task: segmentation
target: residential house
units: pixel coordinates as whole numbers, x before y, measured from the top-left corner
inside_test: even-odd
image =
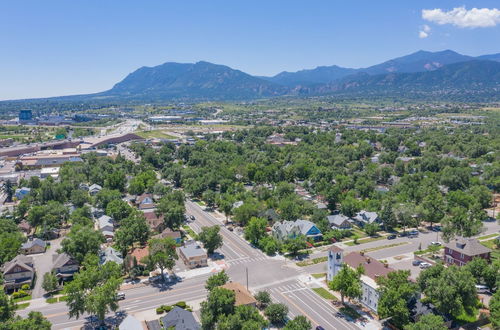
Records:
[[[22,244],[21,249],[21,253],[27,255],[31,254],[44,253],[46,249],[47,245],[47,243],[39,238],[34,238],[36,239],[30,240]]]
[[[94,207],[92,205],[91,210],[91,212],[92,216],[96,219],[100,217],[105,213],[103,209]]]
[[[147,256],[149,255],[149,248],[147,245],[146,247],[140,248],[135,248],[131,251],[128,254],[130,262],[129,263],[129,267],[132,267],[134,264],[134,259],[136,260],[137,264],[142,265],[144,265],[144,263],[140,261]]]
[[[118,328],[120,330],[143,330],[144,328],[141,322],[135,317],[129,314],[121,322]]]
[[[100,255],[100,264],[105,264],[108,262],[114,262],[120,265],[123,264],[123,258],[121,253],[115,249],[111,247],[106,247],[105,249],[101,250]]]
[[[194,317],[192,312],[186,310],[176,306],[163,317],[160,319],[164,329],[185,330],[197,330],[202,329]]]
[[[112,240],[114,237],[114,222],[112,218],[106,215],[102,215],[102,216],[98,218],[98,225],[99,229],[108,241]]]
[[[25,197],[30,193],[31,189],[27,187],[23,187],[15,190],[15,196],[18,200],[22,200]]]
[[[136,204],[139,209],[142,210],[154,209],[155,207],[154,201],[153,199],[153,195],[151,194],[144,193],[136,198]]]
[[[177,245],[178,244],[182,243],[182,237],[180,231],[172,231],[172,230],[168,228],[164,230],[159,234],[155,235],[151,238],[159,238],[161,239],[169,237],[170,238],[174,239]]]
[[[18,225],[18,227],[21,231],[27,235],[29,235],[30,234],[32,230],[32,226],[25,220],[22,220]]]
[[[411,320],[415,323],[419,321],[422,316],[431,314],[440,316],[443,318],[445,326],[451,329],[453,321],[449,315],[445,315],[440,313],[434,305],[430,303],[424,303],[420,298],[416,296],[410,303],[410,316]]]
[[[242,306],[240,305],[251,306],[256,307],[257,302],[256,300],[250,292],[241,284],[237,282],[229,282],[221,286],[221,288],[224,288],[234,292],[235,294],[235,306]]]
[[[164,217],[162,216],[157,216],[155,211],[150,211],[148,212],[144,212],[144,216],[148,225],[152,231],[158,232],[162,232],[166,227],[164,221]]]
[[[343,250],[337,246],[333,246],[329,251],[328,256],[327,280],[331,281],[335,275],[339,272],[344,263],[350,267],[355,269],[361,266],[364,268],[364,273],[361,277],[362,291],[362,297],[359,299],[362,304],[376,313],[380,296],[378,289],[377,278],[381,276],[387,276],[387,274],[393,271],[393,269],[373,258],[366,256],[359,252],[351,252],[344,257]]]
[[[208,262],[208,256],[205,250],[195,242],[190,242],[179,248],[179,254],[184,263],[190,268],[202,267],[207,266]]]
[[[447,264],[454,264],[460,266],[462,266],[466,264],[470,261],[475,258],[481,258],[486,259],[489,263],[491,255],[491,250],[479,243],[478,239],[470,238],[458,237],[446,244],[445,245],[444,259]]]
[[[89,189],[89,185],[85,183],[80,183],[78,187],[78,189],[88,191]]]
[[[78,272],[79,268],[79,263],[73,258],[69,255],[65,253],[60,253],[62,254],[57,254],[53,255],[53,261],[52,270],[57,277],[58,277],[60,281],[65,281],[72,278],[74,273]]]
[[[346,216],[342,214],[335,214],[327,216],[327,219],[331,228],[338,229],[351,229],[352,227],[351,220]]]
[[[294,238],[301,235],[305,236],[305,237],[314,239],[316,241],[322,239],[322,235],[321,231],[317,228],[315,224],[309,221],[305,220],[298,220],[294,221],[289,221],[277,222],[273,225],[272,230],[272,236],[281,241],[288,239]]]
[[[93,196],[99,193],[102,189],[102,187],[100,185],[96,184],[92,184],[88,189],[90,195]]]
[[[373,223],[380,224],[381,221],[376,212],[370,212],[363,210],[359,212],[353,217],[354,222],[360,227],[364,227],[364,225]]]
[[[2,269],[4,290],[9,291],[14,290],[20,288],[22,285],[27,284],[31,286],[35,275],[35,270],[32,258],[24,255],[18,255],[13,259],[3,265]]]

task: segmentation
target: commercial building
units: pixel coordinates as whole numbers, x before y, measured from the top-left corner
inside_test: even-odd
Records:
[[[181,258],[184,262],[189,268],[203,267],[208,265],[208,256],[205,250],[199,246],[196,242],[191,242],[179,248],[179,254]]]

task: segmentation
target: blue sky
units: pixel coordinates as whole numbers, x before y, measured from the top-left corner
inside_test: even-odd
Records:
[[[142,66],[154,66],[168,61],[189,62],[204,60],[233,67],[252,74],[265,75],[335,64],[347,67],[364,67],[422,49],[432,51],[451,49],[467,55],[478,55],[500,52],[500,14],[494,8],[500,8],[498,1],[396,0],[327,0],[321,1],[267,0],[237,1],[233,0],[185,1],[151,0],[144,1],[114,0],[6,0],[0,2],[0,99],[10,99],[64,95],[96,92],[108,89],[132,71]],[[471,11],[475,6],[486,11]],[[438,9],[424,14],[422,10]]]

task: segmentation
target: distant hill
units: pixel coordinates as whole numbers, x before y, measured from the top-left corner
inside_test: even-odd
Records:
[[[485,55],[484,55],[476,57],[476,59],[483,60],[488,60],[500,62],[500,53],[495,54]]]
[[[262,77],[265,79],[275,83],[287,86],[307,85],[316,84],[324,84],[331,83],[346,76],[356,73],[356,69],[345,68],[334,65],[332,66],[321,66],[314,69],[297,71],[298,72],[282,72],[272,77]]]
[[[268,81],[252,76],[241,71],[232,69],[223,65],[218,65],[206,62],[198,62],[194,64],[168,63],[153,67],[143,67],[130,74],[110,90],[100,94],[101,96],[153,100],[160,100],[178,98],[239,99],[265,97],[281,95],[287,92],[286,88]]]

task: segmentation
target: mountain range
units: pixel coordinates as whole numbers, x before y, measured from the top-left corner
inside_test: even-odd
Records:
[[[131,73],[107,91],[94,94],[49,98],[53,101],[124,102],[158,102],[176,100],[238,100],[264,98],[279,96],[309,96],[342,94],[368,96],[378,95],[387,96],[405,95],[424,97],[449,96],[453,98],[471,95],[476,99],[482,101],[489,100],[498,101],[500,97],[500,53],[475,57],[460,54],[450,50],[436,52],[420,51],[365,68],[355,69],[336,66],[322,66],[312,69],[293,72],[283,72],[271,77],[253,76],[226,66],[201,61],[196,63],[177,63],[169,62],[153,67],[142,67]]]

